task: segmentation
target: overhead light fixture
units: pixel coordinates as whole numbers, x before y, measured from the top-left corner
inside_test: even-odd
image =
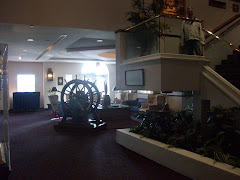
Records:
[[[33,39],[27,39],[28,42],[33,42],[35,40]]]
[[[99,43],[104,41],[102,39],[98,39],[97,42],[99,42]]]
[[[25,52],[28,50],[23,50]]]
[[[47,77],[47,81],[53,81],[53,73],[51,68],[48,68]]]

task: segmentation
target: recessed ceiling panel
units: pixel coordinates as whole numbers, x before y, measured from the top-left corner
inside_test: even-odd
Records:
[[[92,38],[81,38],[66,48],[68,52],[75,51],[82,51],[91,50],[108,49],[114,49],[115,47],[115,40],[110,39]]]

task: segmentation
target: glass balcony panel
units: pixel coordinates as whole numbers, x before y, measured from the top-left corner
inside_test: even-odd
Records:
[[[126,60],[140,57],[154,54],[158,53],[162,53],[183,54],[183,50],[180,46],[181,35],[182,31],[182,22],[189,19],[172,16],[162,15],[162,16],[133,27],[126,30],[124,36],[124,41],[125,47],[123,50],[126,57],[122,60]],[[223,41],[214,35],[210,35],[212,36],[206,40],[206,46],[202,48],[202,52],[207,58],[211,60],[211,66],[219,64],[219,61],[226,59],[228,54],[232,54],[233,47],[229,46],[229,43]],[[214,39],[209,43],[210,39]],[[205,34],[208,32],[206,30]],[[204,48],[206,48],[205,53]]]
[[[169,53],[178,54],[182,53],[182,49],[180,47],[180,43],[182,28],[182,23],[185,19],[183,18],[176,17],[164,15],[136,26],[126,30],[124,37],[125,49],[125,60],[131,59],[158,53]]]
[[[163,44],[164,48],[161,48],[161,53],[168,53],[179,54],[180,52],[180,42],[182,21],[183,21],[182,19],[167,17],[161,17],[161,22],[167,26],[169,28],[164,29],[164,32],[162,38],[164,42]]]
[[[126,59],[130,59],[148,55],[152,54],[159,53],[159,38],[160,34],[159,29],[159,18],[153,20],[138,26],[126,32],[125,40],[126,46]]]

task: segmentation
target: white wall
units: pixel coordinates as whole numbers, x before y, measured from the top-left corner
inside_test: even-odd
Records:
[[[232,4],[236,4],[240,5],[240,3],[232,2],[234,1],[224,0],[220,0],[218,1],[226,2],[226,9],[217,8],[215,7],[209,6],[209,0],[198,0],[200,1],[192,0],[186,0],[186,7],[190,7],[189,6],[194,8],[194,13],[197,18],[200,19],[204,20],[204,24],[206,29],[211,30],[215,28],[222,23],[235,15],[239,14],[237,13],[232,11]]]
[[[125,27],[130,24],[126,22],[126,17],[125,13],[131,9],[131,0],[83,0],[70,0],[66,1],[52,0],[51,1],[45,0],[38,1],[24,0],[21,1],[17,0],[1,0],[1,7],[5,7],[0,10],[1,23],[6,23],[29,24],[64,27],[72,27],[92,29],[111,30],[116,30]],[[209,0],[203,0],[199,1],[193,0],[186,0],[186,7],[190,6],[194,8],[195,16],[205,21],[205,27],[210,30],[211,30],[225,21],[238,13],[232,11],[232,4],[240,4],[232,1],[221,0],[227,4],[227,8],[223,9],[209,6]]]
[[[35,76],[35,90],[36,92],[40,92],[40,107],[43,107],[44,99],[43,100],[44,95],[43,86],[43,64],[41,63],[34,63],[16,62],[8,61],[9,80],[9,92],[10,108],[14,107],[13,106],[13,92],[17,92],[17,75],[20,74],[34,74]]]
[[[115,96],[115,92],[111,90],[113,90],[113,89],[116,85],[116,64],[107,64],[107,65],[109,72],[109,89],[108,91],[110,95],[111,101],[112,103],[114,100]]]
[[[75,79],[77,74],[78,79],[82,79],[81,75],[81,71],[83,64],[79,63],[43,63],[44,84],[44,85],[44,89],[43,90],[45,94],[44,99],[44,108],[47,108],[47,104],[50,104],[48,97],[48,94],[50,94],[49,90],[53,89],[51,88],[53,87],[57,87],[58,90],[61,91],[64,85],[66,84],[65,81],[64,81],[63,85],[58,85],[57,80],[58,77],[63,77],[64,80],[67,74],[72,74],[74,80]],[[47,81],[47,74],[48,68],[51,68],[53,72],[53,81]],[[55,93],[59,96],[59,101],[60,99],[60,92],[59,92]]]
[[[88,29],[105,30],[111,30],[113,31],[127,26],[125,12],[129,9],[131,0],[70,0],[66,1],[52,0],[43,0],[39,1],[31,0],[1,0],[0,22],[5,23],[28,24],[48,26],[65,27],[72,27]]]
[[[83,65],[82,63],[45,63],[47,62],[43,63],[44,84],[44,90],[43,90],[45,94],[44,99],[44,108],[47,108],[47,104],[49,104],[48,96],[49,92],[50,89],[55,86],[60,91],[61,91],[64,86],[66,84],[65,81],[63,85],[58,85],[57,83],[57,79],[58,77],[62,77],[65,79],[66,74],[72,74],[74,80],[76,78],[76,74],[78,79],[83,79],[81,72]],[[108,93],[109,92],[111,99],[114,99],[114,92],[113,94],[112,89],[116,84],[116,71],[115,73],[116,68],[115,65],[107,65],[109,72],[109,84],[110,84]],[[53,81],[47,81],[47,72],[48,68],[52,68],[53,74]],[[58,92],[57,93],[59,96],[59,101],[60,99],[60,92]]]
[[[232,100],[225,94],[221,91],[215,86],[210,82],[202,76],[201,79],[200,95],[201,99],[211,100],[210,101],[210,107],[220,105],[224,107],[225,108],[234,107],[238,107],[238,104]]]

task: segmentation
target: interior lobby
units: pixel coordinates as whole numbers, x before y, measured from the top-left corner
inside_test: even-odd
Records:
[[[224,108],[240,107],[240,94],[239,53],[240,41],[239,26],[240,18],[239,11],[240,1],[208,0],[197,1],[191,0],[174,1],[170,0],[146,0],[140,1],[147,6],[148,3],[155,2],[162,5],[162,14],[156,16],[141,23],[131,23],[127,18],[129,12],[134,11],[133,0],[96,0],[86,1],[82,0],[61,2],[54,0],[31,1],[3,0],[0,15],[1,80],[0,105],[1,114],[0,123],[0,150],[5,148],[0,157],[5,153],[7,158],[1,161],[0,172],[7,179],[115,179],[202,179],[177,168],[160,163],[154,159],[157,154],[154,148],[146,153],[149,157],[135,150],[138,143],[134,143],[124,135],[123,140],[119,136],[123,129],[141,125],[149,114],[154,113],[163,118],[176,117],[178,113],[186,109],[192,109],[193,119],[203,122],[212,107],[220,106]],[[201,48],[202,56],[183,54],[180,45],[183,21],[188,21],[186,12],[188,7],[194,8],[194,21],[202,24],[205,39],[205,43]],[[93,132],[78,129],[64,124],[70,118],[74,123],[78,123],[78,118],[86,119],[97,130]],[[240,176],[239,168],[232,173],[234,178]],[[146,148],[151,149],[146,145],[140,145],[140,151]],[[6,176],[6,167],[1,168],[4,163],[8,164]],[[217,171],[208,177],[215,177]],[[127,146],[122,141],[129,141]],[[154,29],[149,31],[145,27]],[[158,35],[152,36],[156,31]]]

